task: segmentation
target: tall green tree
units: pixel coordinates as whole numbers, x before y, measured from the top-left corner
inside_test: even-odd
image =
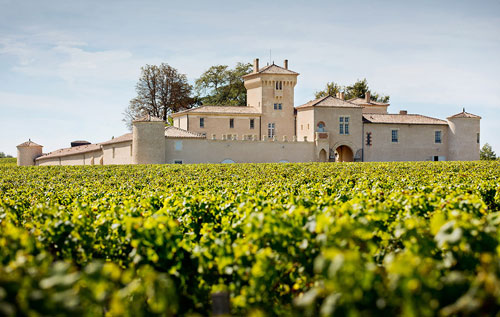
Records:
[[[132,121],[139,116],[147,114],[158,117],[167,122],[171,113],[184,109],[190,108],[194,105],[195,99],[191,96],[192,92],[192,86],[188,83],[186,75],[182,74],[176,69],[165,63],[158,65],[147,65],[141,68],[141,76],[136,86],[137,96],[132,99],[124,113],[124,120],[129,128],[131,128]]]
[[[226,65],[216,65],[211,67],[198,78],[195,83],[195,89],[200,103],[207,105],[230,105],[235,106],[242,105],[246,105],[246,91],[242,77],[252,71],[252,65],[249,63],[238,63],[233,70]]]
[[[370,91],[367,80],[366,79],[356,81],[354,84],[346,86],[342,86],[334,82],[328,82],[323,90],[316,92],[315,95],[316,98],[320,98],[329,95],[335,97],[338,92],[344,92],[344,98],[347,100],[355,98],[365,98],[367,92]],[[388,103],[391,96],[382,95],[375,92],[370,92],[370,99],[373,101]]]
[[[481,147],[480,154],[480,160],[495,160],[497,159],[496,155],[491,146],[487,143],[486,142],[482,148]]]

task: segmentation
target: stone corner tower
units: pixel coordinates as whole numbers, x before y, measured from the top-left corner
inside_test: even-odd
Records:
[[[164,164],[165,162],[166,149],[165,136],[165,122],[159,118],[150,115],[146,115],[133,121],[132,154],[132,164]]]

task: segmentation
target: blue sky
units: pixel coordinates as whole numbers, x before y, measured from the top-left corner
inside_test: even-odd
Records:
[[[481,144],[488,142],[500,154],[500,23],[500,1],[252,1],[40,1],[0,0],[0,151],[16,155],[16,145],[30,138],[43,146],[45,152],[69,146],[70,141],[78,139],[100,142],[127,132],[122,113],[135,93],[135,85],[143,65],[165,62],[185,73],[191,82],[212,65],[221,64],[233,66],[238,62],[251,62],[258,56],[263,64],[268,62],[271,48],[273,61],[280,65],[285,58],[289,60],[290,68],[300,73],[295,95],[295,104],[299,105],[313,99],[315,91],[323,88],[328,81],[347,84],[367,77],[371,90],[392,96],[389,111],[395,113],[402,109],[443,119],[458,112],[464,107],[467,111],[481,116]]]

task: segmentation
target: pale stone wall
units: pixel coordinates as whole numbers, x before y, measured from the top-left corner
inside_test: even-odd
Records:
[[[216,134],[216,139],[222,139],[222,135],[237,135],[237,139],[242,139],[244,135],[255,135],[258,139],[260,134],[259,128],[260,122],[260,116],[226,115],[199,115],[189,114],[189,124],[190,128],[189,131],[199,133],[205,133],[207,138],[212,138],[212,134]],[[204,128],[200,128],[200,118],[204,118]],[[254,119],[254,128],[250,130],[250,119]],[[230,119],[234,119],[234,128],[230,128]]]
[[[251,162],[256,163],[288,161],[289,162],[305,162],[316,161],[315,156],[315,146],[314,142],[289,142],[267,141],[224,141],[218,140],[196,139],[166,138],[166,163],[175,163],[176,160],[180,160],[183,164],[206,163],[220,163],[225,160],[231,160],[237,163]]]
[[[72,165],[99,165],[99,162],[102,155],[102,150],[97,150],[99,151],[95,151],[70,155],[67,155],[58,157],[54,157],[43,159],[39,159],[36,161],[36,165],[43,166],[48,166],[61,165],[65,166]],[[91,163],[93,158],[94,164]]]
[[[477,136],[480,132],[480,119],[476,118],[452,118],[448,120],[449,128],[449,144],[448,148],[449,156],[449,160],[480,160],[480,143],[478,140]]]
[[[133,129],[132,152],[132,164],[161,164],[165,162],[165,144],[164,140],[165,136],[165,124],[161,121],[148,121],[144,122],[133,122]]]
[[[61,157],[56,157],[54,158],[40,159],[36,161],[36,165],[43,166],[54,166],[61,165]]]
[[[114,164],[112,165],[132,164],[132,153],[133,155],[132,146],[132,140],[123,142],[112,144],[103,145],[102,149],[103,165],[109,165]],[[95,165],[99,165],[99,161],[95,159]]]
[[[440,125],[395,124],[378,124],[364,123],[364,141],[366,144],[366,133],[371,132],[372,146],[364,145],[364,161],[426,161],[430,160],[435,156],[444,156],[445,160],[449,160],[447,144],[448,140],[448,128],[446,124]],[[441,143],[435,143],[435,131],[441,131],[442,139]],[[392,140],[392,130],[398,130],[398,142],[393,144]]]
[[[303,141],[305,136],[308,141],[313,141],[314,133],[316,129],[314,122],[314,108],[307,108],[309,109],[299,110],[298,108],[296,121],[297,140]]]
[[[42,155],[42,147],[40,146],[20,146],[22,147],[17,147],[17,165],[20,166],[30,166],[35,165],[35,159],[40,156]]]

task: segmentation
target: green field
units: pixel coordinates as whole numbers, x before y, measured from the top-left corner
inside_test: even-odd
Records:
[[[212,292],[229,291],[233,315],[303,315],[400,316],[496,315],[500,308],[500,164],[496,162],[426,162],[422,163],[272,164],[49,167],[21,167],[0,164],[0,315],[131,315],[210,315]]]

